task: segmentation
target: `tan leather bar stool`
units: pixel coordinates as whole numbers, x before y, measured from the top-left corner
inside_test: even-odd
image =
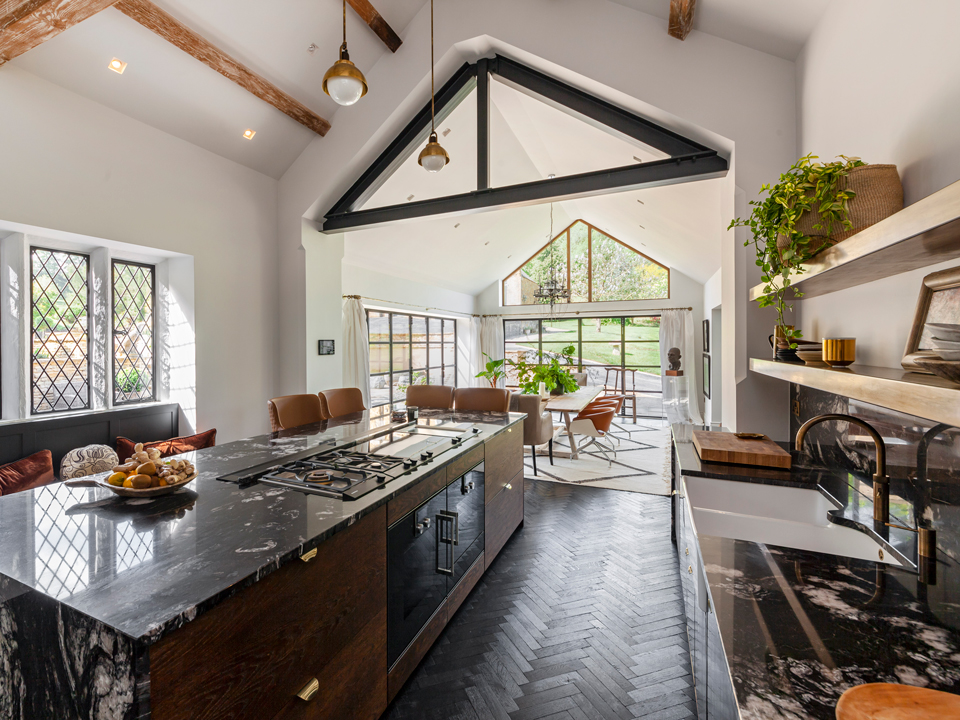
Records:
[[[366,409],[363,403],[362,393],[359,388],[341,388],[326,390],[318,393],[325,419],[331,419],[357,412],[361,412]]]
[[[504,412],[509,411],[510,394],[508,390],[496,388],[458,388],[455,392],[455,401],[454,406],[457,411],[471,411]]]
[[[319,397],[311,394],[299,394],[277,397],[268,401],[268,409],[272,432],[321,421],[324,417]]]
[[[455,388],[449,386],[437,385],[416,385],[407,387],[405,405],[420,408],[447,409],[453,409]]]

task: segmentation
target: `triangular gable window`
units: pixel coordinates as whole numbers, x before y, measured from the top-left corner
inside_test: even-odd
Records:
[[[710,148],[612,104],[506,58],[499,56],[462,66],[437,94],[437,127],[452,158],[450,165],[437,175],[428,175],[415,162],[430,130],[430,108],[427,104],[327,214],[323,228],[327,232],[364,229],[411,219],[465,214],[724,176],[728,169],[727,160]],[[520,149],[523,162],[515,162]]]
[[[553,272],[571,291],[570,302],[601,302],[658,299],[668,299],[670,294],[670,276],[669,269],[584,221],[578,219],[503,281],[503,302],[504,306],[540,304],[534,294]]]

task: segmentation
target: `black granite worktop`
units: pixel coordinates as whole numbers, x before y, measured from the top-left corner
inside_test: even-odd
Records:
[[[744,482],[816,488],[838,506],[832,520],[866,532],[911,561],[903,567],[726,538],[698,535],[712,608],[716,617],[741,717],[745,720],[808,719],[834,720],[836,701],[847,688],[868,682],[894,682],[960,693],[960,565],[957,561],[959,505],[907,480],[894,480],[891,485],[891,520],[914,528],[917,516],[938,519],[938,556],[934,567],[924,567],[924,583],[916,568],[915,534],[873,525],[871,479],[853,473],[804,466],[805,459],[795,453],[795,469],[786,471],[701,462],[692,443],[692,430],[705,428],[677,425],[673,426],[677,468],[681,474]]]
[[[365,413],[272,434],[250,438],[184,455],[197,467],[198,479],[174,494],[156,499],[122,499],[105,489],[71,488],[61,483],[0,498],[0,601],[33,590],[91,618],[141,643],[150,644],[234,593],[303,554],[469,450],[524,419],[523,413],[459,413],[452,411],[422,411],[421,423],[439,420],[474,424],[483,431],[429,464],[357,500],[345,501],[260,485],[243,488],[217,478],[262,463],[279,462],[286,456],[306,449],[349,444],[378,432]]]

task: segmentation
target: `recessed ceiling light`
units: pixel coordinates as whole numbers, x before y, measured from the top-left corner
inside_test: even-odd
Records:
[[[442,132],[442,135],[445,137],[449,135],[451,131],[451,130],[449,127]]]
[[[251,129],[246,129],[243,134],[243,137],[248,140],[252,140],[256,134],[256,131],[255,131]]]
[[[642,205],[646,204],[642,201],[643,200],[638,199],[637,198],[637,202]]]
[[[483,244],[486,246],[487,246],[491,243],[488,241],[487,241]]]
[[[127,63],[122,61],[117,58],[113,58],[108,65],[109,69],[119,74],[123,74],[127,66]]]
[[[412,194],[407,197],[407,201],[409,201],[413,200],[415,196]]]
[[[638,162],[642,163],[643,161],[642,159],[636,156],[632,156],[634,157],[632,158]]]
[[[638,224],[638,225],[641,229],[645,229],[646,228],[642,225]]]
[[[507,257],[508,259],[512,258],[512,255],[508,255]]]
[[[454,225],[455,230],[456,229],[460,227],[460,223],[458,223]]]

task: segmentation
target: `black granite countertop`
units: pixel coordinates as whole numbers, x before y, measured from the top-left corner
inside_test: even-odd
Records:
[[[483,432],[423,468],[386,485],[383,489],[350,502],[261,485],[244,488],[216,479],[224,475],[267,462],[279,462],[286,456],[312,447],[346,445],[380,431],[364,414],[238,441],[184,455],[197,466],[198,479],[174,494],[157,499],[121,499],[104,489],[71,488],[61,483],[0,498],[0,601],[33,589],[139,641],[149,644],[312,548],[418,482],[429,473],[524,419],[523,413],[458,413],[451,411],[421,411],[421,423],[442,419],[477,425]]]
[[[891,484],[891,518],[913,528],[917,517],[938,517],[938,556],[934,567],[924,567],[924,582],[913,563],[903,567],[720,537],[698,536],[712,607],[715,612],[742,719],[834,719],[836,702],[847,688],[868,682],[894,682],[960,693],[960,565],[957,561],[958,507],[939,498],[932,502],[929,489],[917,488],[905,481]],[[692,443],[693,429],[713,429],[674,425],[674,445],[680,474],[744,482],[816,488],[838,506],[833,521],[864,531],[916,562],[915,534],[873,525],[871,480],[853,474],[803,466],[796,453],[794,470],[783,471],[701,462]]]

